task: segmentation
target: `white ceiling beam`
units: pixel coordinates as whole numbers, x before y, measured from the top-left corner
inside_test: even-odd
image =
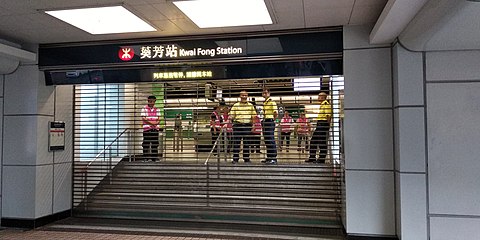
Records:
[[[472,42],[467,44],[462,48],[467,49],[471,47],[476,50],[478,39],[478,27],[470,27],[478,25],[478,15],[471,14],[471,19],[468,10],[480,3],[470,1],[448,0],[430,0],[421,10],[410,23],[406,29],[399,35],[398,40],[408,49],[414,51],[451,50],[457,50],[463,44],[458,42],[458,38],[461,38],[463,43],[471,41]],[[468,31],[464,34],[457,34],[450,24],[453,18],[456,22],[460,20],[454,28],[461,28]],[[468,32],[470,29],[475,31]]]
[[[425,4],[429,0],[389,0],[386,5],[382,12],[373,29],[370,34],[370,44],[383,44],[392,43],[406,27],[415,16]]]
[[[11,59],[16,60],[23,62],[35,62],[37,57],[38,56],[34,53],[4,44],[0,43],[0,56]]]

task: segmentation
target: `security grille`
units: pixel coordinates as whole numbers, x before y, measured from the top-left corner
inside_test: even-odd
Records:
[[[104,216],[164,219],[178,218],[185,210],[204,216],[208,210],[212,214],[221,210],[242,215],[265,213],[273,219],[279,214],[284,217],[289,215],[297,221],[312,214],[338,220],[340,209],[340,183],[342,174],[341,113],[343,94],[343,77],[320,76],[304,78],[229,80],[207,81],[170,81],[150,83],[87,85],[75,86],[74,205],[76,214],[99,214]],[[241,91],[248,93],[247,101],[253,105],[256,112],[252,117],[262,122],[264,115],[262,91],[267,87],[278,107],[278,116],[275,122],[274,136],[276,145],[278,165],[265,165],[268,150],[263,137],[262,127],[255,133],[249,129],[242,142],[236,142],[237,131],[235,119],[231,119],[231,108],[238,101]],[[310,150],[313,146],[310,141],[315,129],[319,107],[318,92],[325,92],[331,105],[332,119],[328,127],[326,164],[309,163]],[[155,106],[160,112],[158,147],[150,144],[148,152],[144,151],[143,121],[140,113],[147,102],[148,96],[156,96]],[[322,223],[321,219],[309,217],[310,222],[306,225]],[[301,114],[305,114],[308,123],[298,123]],[[239,162],[233,165],[234,152],[238,152]],[[251,163],[244,163],[247,153]],[[219,114],[212,114],[217,106]],[[188,219],[198,219],[198,215],[192,216]],[[158,152],[150,152],[152,148],[158,149]]]

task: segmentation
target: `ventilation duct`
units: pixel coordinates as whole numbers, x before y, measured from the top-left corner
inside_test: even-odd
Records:
[[[14,72],[18,67],[21,62],[36,62],[36,54],[28,51],[23,50],[19,48],[4,44],[0,42],[0,74],[10,74]]]

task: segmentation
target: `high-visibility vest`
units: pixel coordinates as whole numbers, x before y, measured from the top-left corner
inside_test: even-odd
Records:
[[[282,133],[283,132],[291,132],[293,120],[289,115],[288,117],[284,117],[282,118],[280,124]]]
[[[307,134],[309,131],[308,123],[308,119],[306,118],[298,118],[297,121],[297,132],[300,134]]]
[[[147,117],[147,120],[152,121],[156,121],[159,117],[158,109],[155,107],[149,107],[147,104],[142,110],[142,117]],[[154,129],[158,130],[160,126],[156,125],[151,125],[142,119],[143,125],[143,130],[146,131]]]
[[[232,133],[233,131],[233,125],[230,119],[229,118],[228,112],[227,114],[226,112],[223,116],[225,128],[227,133]]]
[[[258,116],[255,116],[253,121],[252,132],[253,134],[257,134],[257,135],[262,133],[262,125],[260,120]]]
[[[215,119],[212,124],[212,122],[210,122],[210,127],[220,129],[221,127],[221,117],[215,110],[213,113],[214,117],[215,115]]]

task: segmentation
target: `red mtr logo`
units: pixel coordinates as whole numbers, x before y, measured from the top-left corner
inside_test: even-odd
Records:
[[[129,47],[123,47],[119,50],[118,55],[118,57],[123,61],[130,61],[134,56],[134,52],[133,48]]]

